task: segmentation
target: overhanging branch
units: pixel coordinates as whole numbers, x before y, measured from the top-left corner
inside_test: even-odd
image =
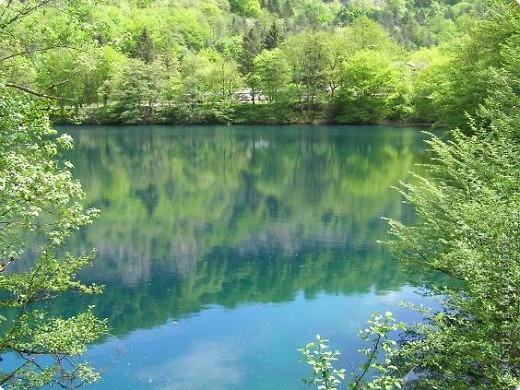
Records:
[[[11,256],[8,262],[4,264],[0,264],[0,273],[3,273],[11,263],[12,263],[16,260],[12,257]]]
[[[29,49],[28,49],[8,55],[2,58],[0,58],[0,62],[3,62],[19,56],[25,55],[33,53],[52,50],[62,48],[69,49],[73,49],[75,48],[64,45],[57,44],[52,46],[39,48]]]
[[[12,83],[4,83],[5,86],[17,89],[32,95],[42,98],[56,100],[75,101],[72,99],[61,97],[54,96],[39,92],[27,87]]]

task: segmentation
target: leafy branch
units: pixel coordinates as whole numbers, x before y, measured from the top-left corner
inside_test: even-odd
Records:
[[[316,337],[317,343],[308,343],[305,347],[298,350],[300,352],[305,356],[304,360],[313,367],[313,371],[310,377],[302,379],[303,382],[307,384],[318,384],[317,389],[332,390],[336,390],[338,386],[345,377],[345,369],[335,369],[331,362],[338,361],[337,356],[341,355],[338,350],[332,351],[329,350],[328,340],[323,338],[318,334]]]
[[[372,347],[359,350],[367,359],[360,367],[360,374],[348,359],[352,375],[352,380],[349,384],[350,389],[384,389],[401,388],[404,379],[399,374],[398,368],[392,363],[397,342],[389,338],[391,332],[400,330],[404,331],[406,326],[401,322],[397,324],[390,311],[382,315],[376,313],[367,321],[368,327],[359,333],[359,338],[370,343]],[[317,343],[310,343],[298,350],[305,356],[303,361],[312,366],[313,370],[311,376],[302,380],[307,384],[317,384],[317,390],[336,390],[345,378],[346,369],[336,369],[332,364],[340,354],[339,350],[329,351],[328,340],[316,335]],[[381,350],[385,355],[382,363],[380,356]],[[366,381],[369,374],[375,378],[370,381]]]

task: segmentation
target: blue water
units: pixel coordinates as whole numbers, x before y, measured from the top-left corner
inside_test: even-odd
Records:
[[[136,330],[121,339],[114,339],[91,349],[87,357],[99,363],[104,362],[107,370],[102,381],[89,387],[97,389],[240,389],[295,389],[307,387],[298,380],[309,374],[309,367],[299,362],[303,356],[296,350],[315,338],[316,334],[332,339],[332,347],[340,349],[354,361],[360,363],[358,349],[366,346],[357,339],[357,333],[366,320],[368,313],[392,310],[399,318],[410,318],[410,313],[398,307],[400,300],[419,301],[412,288],[406,288],[379,296],[372,293],[347,297],[322,295],[308,301],[301,293],[290,304],[247,304],[231,310],[216,306],[207,308],[203,313],[180,321],[170,320],[152,329]],[[337,365],[347,367],[346,361],[342,358]]]
[[[87,298],[64,298],[59,309],[69,314],[95,303],[98,316],[109,318],[113,336],[91,347],[86,355],[103,374],[102,380],[86,389],[297,389],[305,387],[300,380],[311,372],[297,349],[314,340],[316,333],[331,340],[331,345],[344,353],[337,366],[347,367],[346,356],[357,365],[361,362],[357,348],[366,347],[356,336],[373,312],[392,311],[399,320],[414,319],[413,314],[398,305],[401,300],[422,302],[412,286],[420,283],[422,276],[400,265],[377,241],[387,239],[385,216],[408,221],[414,217],[391,187],[406,179],[416,163],[428,160],[420,131],[414,128],[295,126],[279,128],[273,127],[88,127],[63,129],[76,139],[76,148],[70,158],[88,196],[88,205],[102,209],[101,219],[69,243],[72,248],[98,248],[98,255],[93,268],[82,273],[84,279],[106,284],[104,295]]]

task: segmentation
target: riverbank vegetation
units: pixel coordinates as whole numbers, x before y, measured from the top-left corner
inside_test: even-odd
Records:
[[[469,135],[458,129],[451,131],[449,142],[433,136],[429,142],[435,159],[428,166],[428,177],[417,176],[415,184],[403,184],[401,194],[415,209],[420,220],[410,226],[390,219],[390,231],[396,239],[388,243],[400,259],[449,276],[454,283],[447,285],[426,282],[428,294],[439,298],[441,310],[418,309],[424,316],[424,322],[407,326],[399,345],[380,345],[389,331],[397,329],[390,314],[366,332],[373,337],[368,362],[359,372],[375,374],[373,378],[366,377],[364,383],[356,370],[351,370],[353,388],[376,388],[497,389],[519,388],[520,384],[520,294],[520,157],[519,92],[520,73],[517,65],[520,61],[520,6],[514,2],[497,2],[479,25],[458,48],[460,58],[472,58],[472,68],[463,71],[470,74],[476,71],[488,87],[483,90],[476,82],[459,100],[462,105],[471,99],[481,100],[477,112],[468,119]],[[343,372],[334,368],[331,359],[337,356],[318,344],[311,344],[304,352],[315,370],[315,380],[333,375],[336,382]],[[449,110],[455,115],[458,107],[448,104]],[[373,358],[382,349],[385,359]],[[337,388],[333,383],[324,388]]]
[[[0,67],[6,81],[58,98],[52,118],[56,122],[129,124],[134,123],[163,123],[178,124],[209,123],[372,123],[384,121],[433,122],[461,125],[465,123],[464,112],[474,114],[492,80],[489,74],[482,73],[488,65],[473,61],[475,53],[488,50],[495,43],[469,39],[473,30],[477,28],[489,4],[484,1],[423,0],[361,1],[279,0],[199,0],[187,2],[180,0],[125,0],[117,1],[77,2],[72,10],[61,7],[35,9],[29,16],[6,25],[0,47]],[[19,8],[4,6],[3,21],[8,22],[16,16]]]
[[[28,69],[18,67],[20,63],[10,63],[12,59],[30,61],[29,53],[32,49],[19,47],[15,38],[18,28],[22,28],[24,37],[29,35],[25,19],[53,4],[49,1],[25,2],[8,1],[0,3],[0,62],[7,66],[0,71],[0,331],[0,388],[19,389],[41,388],[45,386],[72,388],[97,380],[101,376],[80,356],[87,350],[87,345],[97,340],[108,332],[106,320],[98,319],[93,313],[93,306],[71,316],[55,315],[47,307],[56,298],[66,292],[82,295],[98,293],[100,289],[98,285],[81,283],[77,278],[77,272],[91,263],[94,253],[89,251],[77,254],[63,253],[62,245],[74,232],[91,223],[98,213],[96,209],[85,209],[82,205],[84,194],[79,183],[71,176],[72,163],[62,160],[63,152],[71,148],[73,142],[71,136],[58,134],[49,121],[48,112],[52,91],[38,92],[32,89],[30,84],[23,85],[6,75],[18,72],[22,74]],[[30,265],[23,267],[20,263],[23,256],[31,257]],[[45,29],[44,25],[34,25],[35,29]],[[53,45],[62,40],[53,37]]]
[[[40,104],[5,87],[0,85],[0,305],[0,350],[2,365],[0,371],[0,385],[10,389],[40,388],[47,384],[61,385],[65,388],[74,388],[82,383],[88,383],[100,378],[90,365],[78,357],[86,351],[86,345],[96,340],[108,331],[106,321],[97,319],[92,312],[92,307],[68,317],[57,315],[46,309],[47,304],[65,291],[87,294],[99,292],[99,287],[94,284],[84,284],[76,279],[76,272],[91,263],[94,254],[87,252],[77,255],[60,253],[60,246],[78,229],[91,223],[97,214],[95,209],[85,210],[80,204],[84,196],[79,183],[71,177],[71,163],[59,161],[58,155],[72,146],[72,139],[68,135],[58,136]],[[20,268],[21,256],[31,256],[31,265]]]

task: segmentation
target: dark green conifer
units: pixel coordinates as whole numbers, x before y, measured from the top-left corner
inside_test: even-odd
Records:
[[[143,61],[147,64],[151,64],[154,60],[155,56],[155,49],[153,40],[149,32],[148,28],[145,27],[137,39],[133,48],[131,55],[134,58],[139,59]]]
[[[243,38],[242,45],[242,50],[239,59],[240,69],[243,74],[247,74],[251,72],[253,65],[254,58],[259,54],[262,48],[261,36],[258,27],[252,27],[249,31]]]
[[[277,47],[280,43],[282,39],[282,34],[277,24],[273,22],[263,41],[263,47],[266,49],[271,50]]]
[[[284,3],[282,11],[283,15],[282,15],[286,20],[294,15],[294,11],[290,0],[286,0]]]
[[[271,13],[276,14],[280,14],[281,10],[281,7],[280,0],[268,0],[267,8],[268,8]]]

